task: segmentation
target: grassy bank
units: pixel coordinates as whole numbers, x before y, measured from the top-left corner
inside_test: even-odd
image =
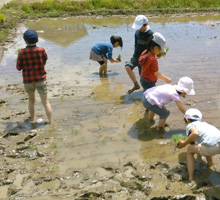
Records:
[[[152,14],[166,14],[192,12],[208,12],[212,11],[219,12],[220,10],[220,0],[153,0],[155,1],[149,0],[91,0],[71,1],[46,0],[42,3],[38,2],[29,3],[25,3],[21,0],[13,0],[2,8],[0,14],[4,14],[6,18],[3,24],[0,21],[0,43],[6,40],[9,30],[13,28],[21,21],[28,18],[51,17],[65,17],[75,15],[113,15],[122,14],[124,15],[131,14],[135,15],[141,13]]]

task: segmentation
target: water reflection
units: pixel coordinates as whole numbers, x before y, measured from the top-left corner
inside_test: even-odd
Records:
[[[30,22],[26,24],[27,28],[36,30],[39,36],[40,37],[46,40],[50,41],[63,47],[66,47],[71,44],[79,40],[88,35],[87,29],[86,29],[85,25],[80,23],[76,23],[75,21],[69,20],[41,20],[37,22]]]
[[[94,95],[94,100],[98,101],[107,102],[112,102],[112,101],[119,105],[120,101],[120,91],[123,91],[123,84],[119,83],[115,83],[115,76],[111,76],[113,75],[110,73],[109,74],[105,76],[101,76],[100,79],[100,84],[93,88],[92,92]],[[115,74],[117,73],[112,73]]]
[[[43,19],[38,21],[30,22],[26,23],[25,27],[37,30],[39,36],[46,40],[51,41],[63,47],[67,47],[69,45],[74,43],[79,40],[88,35],[88,29],[99,29],[100,27],[105,28],[115,28],[124,24],[126,25],[126,29],[128,30],[133,22],[134,18],[130,17],[112,16],[114,17],[104,17],[89,18],[91,19],[85,18],[81,18],[73,19],[69,18],[61,19]],[[220,16],[202,16],[194,15],[196,16],[176,17],[165,17],[161,18],[155,17],[149,17],[150,24],[155,23],[159,23],[164,29],[166,26],[166,24],[173,23],[206,22],[207,23],[203,23],[210,28],[214,26],[218,26],[219,24],[216,25],[215,22],[216,20],[220,20]]]

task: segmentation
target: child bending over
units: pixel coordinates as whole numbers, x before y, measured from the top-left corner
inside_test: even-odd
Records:
[[[116,63],[120,62],[120,60],[114,59],[112,56],[113,48],[117,48],[119,45],[122,49],[123,45],[122,37],[113,35],[110,38],[110,42],[101,42],[96,44],[91,48],[90,55],[90,59],[96,61],[100,64],[99,73],[101,75],[106,75],[107,73],[107,63],[109,59],[112,63],[116,62]]]
[[[191,108],[186,111],[186,112],[184,116],[185,123],[187,124],[186,131],[186,133],[187,137],[185,141],[180,140],[177,144],[178,149],[179,148],[184,148],[188,143],[189,145],[187,149],[187,157],[186,155],[188,173],[189,179],[190,181],[194,179],[194,154],[199,154],[205,156],[209,167],[213,166],[213,162],[212,157],[213,156],[217,154],[220,154],[220,130],[219,130],[214,126],[205,122],[202,122],[202,113],[197,109]]]
[[[179,110],[180,110],[184,115],[186,110],[185,109],[182,104],[181,101],[180,97],[185,97],[187,93],[189,95],[194,95],[195,93],[194,89],[192,88],[194,87],[192,78],[187,77],[184,77],[180,78],[177,85],[166,84],[158,86],[153,87],[147,90],[143,93],[143,96],[142,101],[145,108],[149,110],[148,113],[148,120],[153,121],[154,117],[155,114],[159,115],[159,121],[156,130],[162,130],[164,126],[167,119],[171,111],[167,110],[167,109],[165,105],[173,101],[175,102]]]

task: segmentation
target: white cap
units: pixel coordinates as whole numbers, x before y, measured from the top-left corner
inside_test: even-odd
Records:
[[[192,108],[188,109],[185,113],[184,118],[195,120],[200,121],[202,120],[202,114],[199,110],[194,108]]]
[[[143,15],[138,15],[135,19],[134,24],[133,22],[132,28],[137,30],[141,28],[144,24],[148,23],[148,19]],[[148,26],[147,24],[147,31],[150,27],[149,24]]]
[[[179,85],[175,85],[176,90],[180,92],[184,92],[189,95],[195,95],[195,92],[193,88],[194,88],[194,84],[192,79],[188,77],[183,77],[179,79],[178,84]]]
[[[153,39],[152,40],[159,45],[160,45],[162,51],[165,52],[166,52],[165,43],[166,45],[166,40],[163,35],[157,32],[156,31],[153,35]]]

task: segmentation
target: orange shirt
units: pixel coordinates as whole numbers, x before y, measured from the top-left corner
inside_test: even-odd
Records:
[[[150,82],[156,81],[159,79],[153,74],[159,70],[158,66],[158,62],[153,53],[150,52],[144,55],[145,58],[143,58],[143,62],[139,63],[142,65],[141,76],[143,79]],[[144,54],[144,53],[145,52],[141,53]]]

